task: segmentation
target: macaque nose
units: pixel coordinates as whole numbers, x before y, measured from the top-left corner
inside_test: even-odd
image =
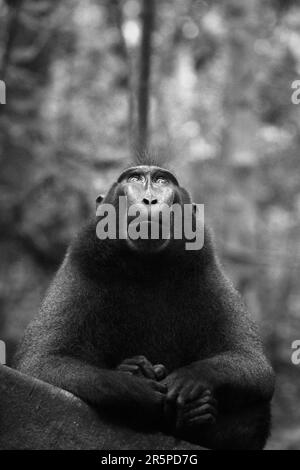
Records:
[[[143,199],[143,203],[146,205],[153,205],[158,203],[158,200],[155,198],[148,197],[144,197]]]

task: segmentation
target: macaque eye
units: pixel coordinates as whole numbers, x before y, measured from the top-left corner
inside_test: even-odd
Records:
[[[166,178],[162,177],[157,177],[154,182],[155,182],[155,184],[163,185],[168,183],[168,180]]]
[[[137,183],[143,183],[145,181],[145,177],[142,175],[133,175],[128,178],[128,182]]]

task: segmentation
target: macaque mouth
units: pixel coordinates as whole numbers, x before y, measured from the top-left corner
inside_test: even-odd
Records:
[[[171,234],[170,225],[163,224],[162,220],[153,220],[150,219],[139,222],[132,222],[130,226],[134,232],[141,234],[140,239],[143,240],[150,240],[148,241],[157,240],[163,240],[170,239]],[[132,232],[129,228],[128,233],[130,240],[131,238],[130,233]]]
[[[158,203],[151,205],[146,205],[139,202],[138,203],[129,205],[126,197],[120,196],[116,211],[115,205],[109,204],[100,204],[97,209],[97,215],[100,219],[97,223],[96,231],[97,236],[100,240],[111,239],[117,239],[130,240],[130,245],[135,244],[139,241],[138,246],[147,250],[149,246],[168,245],[167,241],[174,240],[180,240],[185,241],[185,249],[190,250],[201,250],[204,244],[204,210],[203,206],[190,203],[182,205],[176,203],[171,205],[164,203]],[[197,205],[198,210],[194,209]]]

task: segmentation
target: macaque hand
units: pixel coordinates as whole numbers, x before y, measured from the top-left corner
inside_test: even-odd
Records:
[[[164,411],[166,422],[170,425],[175,426],[177,430],[184,428],[189,428],[204,424],[214,424],[217,414],[217,403],[214,398],[212,388],[210,384],[204,380],[199,378],[193,369],[183,368],[174,372],[167,377],[164,382],[168,388],[168,392],[165,400]]]
[[[188,398],[183,406],[179,406],[177,410],[176,423],[176,430],[192,428],[203,425],[208,424],[215,424],[217,416],[217,401],[213,397],[212,393],[208,390],[205,390],[200,397],[190,400],[189,402]]]
[[[124,360],[117,368],[118,371],[129,373],[138,377],[143,377],[152,380],[161,381],[167,376],[167,372],[165,367],[161,364],[153,365],[146,357],[142,356],[136,356],[129,359]]]

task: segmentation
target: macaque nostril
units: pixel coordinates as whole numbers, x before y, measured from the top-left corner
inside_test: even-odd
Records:
[[[158,200],[156,199],[143,198],[143,203],[146,205],[150,205],[157,204],[158,202]]]

